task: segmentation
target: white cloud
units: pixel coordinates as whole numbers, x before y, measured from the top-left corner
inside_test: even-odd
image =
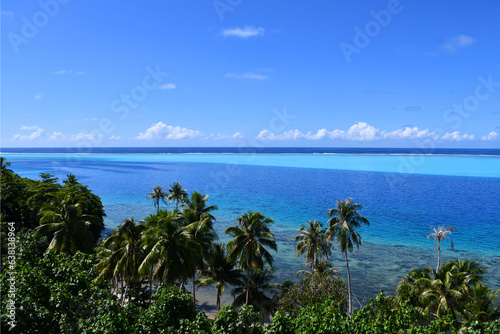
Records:
[[[237,132],[231,136],[234,139],[243,139],[244,137],[244,136],[241,132]]]
[[[63,70],[54,71],[50,72],[50,74],[57,75],[76,75],[74,76],[82,75],[86,74],[86,72],[80,71],[67,70],[63,69]]]
[[[448,133],[448,132],[443,135],[440,139],[442,140],[449,141],[455,141],[470,140],[474,140],[474,135],[462,134],[461,135],[459,131],[453,131],[455,132]]]
[[[176,126],[167,125],[162,122],[157,122],[159,123],[154,124],[143,133],[139,133],[136,139],[145,140],[161,139],[172,140],[187,139],[191,139],[203,136],[203,133],[196,130],[189,129]]]
[[[494,131],[492,131],[487,135],[483,136],[482,139],[484,141],[492,141],[498,139],[498,133]]]
[[[339,129],[329,131],[323,128],[314,133],[310,131],[306,133],[304,133],[297,129],[287,131],[277,134],[268,130],[263,130],[258,134],[257,139],[271,141],[300,140],[327,140],[369,141],[386,140],[419,140],[428,138],[434,140],[452,141],[473,140],[475,135],[461,134],[457,131],[450,133],[446,133],[441,137],[437,134],[426,129],[420,130],[418,127],[399,129],[389,132],[374,127],[364,122],[358,122],[349,128],[347,131]]]
[[[461,34],[448,39],[445,43],[441,45],[441,48],[445,50],[450,52],[454,52],[461,48],[467,47],[468,46],[472,44],[476,41],[475,39],[469,36]]]
[[[236,73],[229,73],[224,76],[226,77],[230,77],[238,79],[260,80],[264,80],[268,78],[268,75],[252,72],[247,72],[242,74]]]
[[[364,122],[358,122],[358,123],[350,127],[346,134],[345,133],[345,138],[349,140],[360,141],[368,141],[375,140],[379,139],[380,131],[374,127]]]
[[[167,90],[175,89],[176,87],[176,85],[172,83],[165,83],[167,84],[163,84],[158,87],[158,89]]]
[[[64,138],[65,136],[61,133],[63,132],[53,132],[49,137],[48,139],[51,140],[59,140]]]
[[[70,140],[75,141],[97,141],[101,140],[103,136],[102,134],[90,133],[84,133],[82,132],[71,136]]]
[[[222,30],[222,34],[224,37],[233,36],[245,39],[254,36],[263,35],[265,31],[265,29],[261,27],[257,28],[250,26],[245,26],[244,28],[224,29]]]
[[[109,138],[112,140],[118,140],[122,138],[121,136],[117,136],[113,135]]]
[[[41,93],[37,93],[34,97],[35,100],[38,100],[42,98],[43,96],[43,94]]]
[[[34,130],[30,135],[26,135],[16,134],[13,136],[13,140],[18,140],[22,141],[26,140],[30,141],[40,137],[41,136],[42,136],[45,131],[41,128],[37,126],[22,126],[19,130],[25,131],[29,131]]]
[[[35,130],[39,128],[38,126],[21,126],[20,130]]]

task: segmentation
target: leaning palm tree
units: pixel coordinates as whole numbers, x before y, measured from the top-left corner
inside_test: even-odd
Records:
[[[163,215],[157,219],[150,219],[147,223],[147,229],[142,233],[143,244],[149,251],[139,268],[139,274],[151,274],[157,281],[166,283],[172,285],[177,281],[184,281],[186,277],[192,277],[196,262],[202,255],[202,250],[199,244],[189,239],[185,233],[181,224],[177,221],[175,212],[171,212]]]
[[[52,239],[47,249],[48,251],[65,252],[63,253],[73,254],[77,251],[81,251],[87,253],[91,253],[94,245],[94,239],[89,228],[92,223],[96,221],[96,216],[88,215],[83,213],[84,201],[81,199],[77,201],[72,194],[62,193],[57,193],[51,202],[42,207],[40,211],[40,226],[35,229],[35,237],[48,235]]]
[[[301,225],[298,230],[299,234],[294,237],[293,241],[298,242],[295,248],[298,257],[305,253],[305,257],[306,263],[310,263],[313,277],[314,275],[314,269],[318,266],[320,257],[324,255],[327,259],[331,252],[331,246],[330,242],[326,237],[326,229],[322,228],[322,224],[315,219],[312,223],[311,219],[307,221],[308,225],[307,226]]]
[[[340,250],[345,256],[348,279],[348,314],[352,315],[352,308],[351,283],[348,259],[347,251],[352,252],[355,245],[358,249],[361,242],[361,237],[356,228],[360,228],[361,224],[369,225],[369,221],[357,211],[362,209],[362,204],[354,203],[352,198],[348,198],[347,200],[337,200],[336,207],[329,210],[327,215],[331,217],[328,222],[329,226],[327,232],[330,239],[336,238],[340,245]]]
[[[433,238],[437,245],[438,255],[438,260],[436,270],[436,272],[439,272],[441,256],[440,245],[441,240],[445,240],[448,235],[451,234],[451,230],[457,230],[452,226],[448,226],[442,225],[437,227],[439,228],[437,229],[431,225],[430,228],[434,230],[434,233],[429,234],[426,238]]]
[[[230,262],[226,256],[225,247],[225,243],[218,243],[213,246],[207,254],[206,261],[200,280],[200,284],[203,286],[208,286],[214,284],[217,294],[216,304],[219,311],[221,307],[221,302],[220,302],[222,293],[227,288],[227,284],[230,284],[234,286],[242,284],[243,273],[236,267],[236,263]]]
[[[165,203],[167,203],[165,199],[166,195],[167,195],[163,190],[163,186],[153,186],[152,189],[153,191],[145,198],[147,199],[151,198],[153,201],[154,207],[157,208],[157,214],[159,213],[160,209],[160,201],[162,201]]]
[[[191,223],[183,228],[185,236],[191,241],[200,245],[202,250],[202,256],[196,259],[195,260],[193,273],[192,280],[193,302],[193,307],[195,307],[196,299],[196,291],[195,287],[196,281],[196,271],[202,269],[204,263],[204,259],[206,258],[208,251],[212,246],[214,242],[218,237],[213,229],[211,224],[210,217],[205,217],[200,221],[196,221]]]
[[[179,204],[185,201],[188,197],[188,195],[187,190],[183,189],[183,185],[182,185],[177,182],[171,184],[169,189],[168,190],[169,195],[167,195],[167,200],[170,200],[169,204],[176,203],[176,208],[174,209],[178,212]]]
[[[247,277],[246,282],[246,304],[249,304],[250,279],[252,272],[258,271],[263,269],[265,263],[272,265],[273,261],[273,257],[266,247],[277,252],[277,245],[274,236],[270,231],[269,226],[274,221],[270,218],[265,217],[262,213],[249,211],[237,219],[238,225],[229,227],[224,232],[234,238],[227,244],[228,257],[229,261],[237,262],[239,267],[246,272]]]

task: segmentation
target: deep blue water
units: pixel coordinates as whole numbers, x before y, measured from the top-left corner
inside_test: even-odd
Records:
[[[448,156],[437,159],[429,157],[416,167],[427,164],[429,173],[398,173],[381,171],[294,167],[297,159],[307,161],[307,165],[326,160],[320,156],[309,154],[295,156],[270,154],[259,156],[270,160],[269,165],[246,164],[237,159],[235,165],[213,160],[213,155],[199,154],[195,160],[184,161],[183,155],[173,154],[166,158],[147,149],[140,153],[151,154],[139,157],[131,151],[134,147],[106,155],[92,154],[73,159],[74,155],[59,157],[49,154],[6,154],[12,169],[23,176],[35,178],[42,172],[49,172],[63,179],[67,173],[73,173],[103,200],[107,215],[106,226],[113,229],[124,219],[132,217],[139,220],[155,211],[152,202],[145,198],[153,186],[170,184],[177,181],[190,191],[196,190],[210,195],[209,203],[218,205],[216,229],[222,241],[228,241],[223,232],[227,227],[236,223],[236,218],[248,210],[258,210],[275,220],[273,230],[279,245],[279,252],[275,255],[278,280],[295,279],[295,272],[303,268],[303,258],[296,258],[292,241],[298,227],[309,219],[317,219],[327,224],[326,211],[335,206],[335,200],[351,197],[364,206],[361,213],[370,220],[370,227],[361,227],[362,246],[350,254],[354,292],[360,300],[372,297],[381,289],[391,294],[399,281],[411,268],[436,266],[437,254],[427,236],[431,231],[429,225],[452,225],[458,230],[451,235],[456,249],[451,251],[449,240],[442,244],[442,255],[445,261],[456,258],[470,258],[479,260],[487,267],[486,282],[494,289],[500,289],[500,216],[498,212],[500,201],[500,176],[490,177],[490,170],[499,167],[498,149],[473,153],[463,151],[437,154],[474,155],[467,157]],[[410,152],[372,152],[360,151],[353,155],[342,154],[327,158],[341,164],[358,159],[361,166],[375,159],[371,154],[406,154]],[[458,161],[460,166],[469,166],[474,176],[443,175]],[[345,275],[344,261],[337,246],[331,259],[341,275]],[[388,157],[382,164],[376,164],[390,170],[397,170],[389,165],[400,162],[400,157]],[[225,152],[230,160],[238,156]],[[346,152],[318,152],[316,148],[314,153],[350,153]],[[40,151],[28,153],[64,153]]]

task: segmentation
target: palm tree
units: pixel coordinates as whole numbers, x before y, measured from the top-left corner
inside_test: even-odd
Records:
[[[266,262],[271,266],[273,262],[273,257],[266,248],[277,251],[277,245],[274,236],[270,231],[269,226],[274,221],[270,218],[266,218],[262,213],[249,211],[237,219],[238,225],[229,227],[224,232],[234,238],[227,244],[228,257],[229,261],[238,263],[239,268],[245,271],[247,275],[246,290],[246,304],[249,304],[250,277],[252,273],[263,269]]]
[[[170,200],[169,204],[173,203],[174,201],[176,204],[176,209],[174,210],[178,211],[179,203],[181,203],[185,201],[188,197],[188,195],[187,190],[183,189],[183,185],[181,185],[177,182],[174,183],[170,185],[170,189],[168,189],[169,195],[167,196],[167,200]]]
[[[488,310],[493,310],[487,306],[489,301],[483,300],[479,300],[474,294],[481,295],[483,291],[478,290],[474,293],[474,286],[480,288],[478,285],[484,271],[477,261],[464,261],[458,260],[445,263],[439,273],[431,269],[433,268],[425,269],[412,270],[409,275],[405,276],[397,288],[397,301],[401,302],[409,299],[411,303],[419,308],[429,312],[434,317],[440,317],[444,315],[452,315],[456,320],[459,316],[465,318],[475,313],[479,315],[482,301],[487,302],[483,305]]]
[[[151,198],[153,201],[155,208],[157,208],[157,214],[159,213],[160,209],[160,201],[162,201],[165,203],[167,203],[165,199],[166,194],[163,190],[163,186],[154,186],[152,187],[153,191],[145,198],[147,199]]]
[[[471,287],[469,291],[470,301],[465,305],[464,310],[465,318],[469,320],[473,319],[485,322],[500,318],[500,306],[495,306],[497,298],[500,292],[500,290],[493,291],[489,288],[480,282],[475,282]]]
[[[10,162],[5,159],[7,158],[1,157],[0,158],[0,167],[1,165],[0,174],[1,176],[4,173],[10,173],[14,172],[12,170],[8,168],[11,164]]]
[[[216,205],[212,205],[208,206],[207,203],[209,196],[207,195],[202,195],[201,193],[194,191],[191,195],[191,197],[186,199],[184,204],[187,209],[193,211],[195,221],[199,221],[206,217],[209,217],[211,222],[215,220],[215,219],[211,212],[219,209]]]
[[[146,222],[148,227],[142,234],[144,247],[148,249],[149,251],[139,268],[139,273],[144,275],[152,272],[152,276],[158,281],[171,285],[180,280],[184,281],[186,277],[192,277],[196,262],[202,255],[202,250],[199,244],[189,239],[176,218],[176,212],[166,213],[165,213],[157,217],[151,217]]]
[[[78,180],[74,174],[68,174],[67,177],[67,179],[63,181],[64,184],[68,186],[73,186],[79,184]]]
[[[348,314],[352,315],[352,309],[351,282],[347,251],[352,252],[355,245],[358,249],[361,242],[361,237],[356,228],[360,228],[361,224],[369,225],[369,221],[357,211],[362,209],[362,204],[354,203],[352,198],[348,198],[347,200],[337,200],[336,207],[329,210],[327,215],[331,217],[328,222],[329,226],[327,233],[330,239],[336,238],[340,245],[340,248],[345,257],[348,279]]]
[[[81,251],[87,253],[91,253],[94,245],[94,239],[89,229],[90,225],[96,220],[95,216],[84,214],[82,208],[84,204],[83,200],[76,201],[71,194],[61,193],[57,193],[51,203],[43,206],[40,212],[40,226],[35,229],[35,236],[52,235],[52,240],[49,245],[47,251],[63,252],[73,254],[77,251]]]
[[[442,225],[437,227],[439,228],[437,229],[432,226],[429,227],[434,230],[434,233],[429,234],[427,237],[430,238],[434,238],[435,242],[437,242],[438,256],[438,260],[436,270],[436,272],[439,272],[441,256],[440,253],[440,241],[446,239],[447,235],[451,234],[451,230],[457,230],[452,226],[448,226]]]
[[[221,306],[220,300],[222,293],[227,288],[227,284],[236,285],[240,285],[243,275],[241,271],[237,269],[235,263],[228,261],[225,250],[225,243],[216,243],[207,254],[205,267],[202,272],[202,276],[200,279],[200,285],[207,286],[215,283],[214,287],[215,287],[217,294],[216,304],[219,311]]]
[[[298,242],[295,248],[298,257],[305,253],[305,257],[306,263],[310,263],[312,270],[312,274],[314,277],[314,269],[318,266],[320,257],[324,256],[328,257],[331,252],[331,245],[329,241],[326,237],[326,229],[322,228],[322,223],[314,219],[314,222],[307,220],[308,226],[301,225],[298,230],[299,234],[294,237],[293,241]]]
[[[101,278],[116,279],[121,278],[125,283],[125,291],[122,291],[122,305],[124,303],[128,289],[133,286],[140,287],[140,278],[138,272],[139,265],[142,263],[144,256],[141,240],[142,233],[146,227],[143,223],[136,224],[133,218],[131,218],[123,221],[118,229],[109,237],[104,241],[102,247],[99,248],[98,258],[101,258],[96,268],[100,269],[100,274]]]
[[[185,234],[189,240],[200,245],[202,252],[202,256],[196,259],[195,260],[193,273],[192,280],[193,302],[193,307],[195,307],[196,299],[196,292],[195,288],[196,278],[196,273],[197,269],[202,269],[204,261],[208,250],[212,247],[214,242],[218,237],[213,229],[211,224],[210,217],[207,216],[200,221],[196,221],[191,223],[183,228]]]
[[[275,306],[271,298],[265,294],[267,292],[272,295],[278,292],[279,284],[271,283],[275,277],[273,273],[275,268],[269,267],[266,268],[252,272],[251,277],[251,283],[249,287],[242,286],[237,288],[232,293],[237,296],[233,302],[233,306],[238,307],[242,306],[245,302],[246,298],[250,299],[245,303],[254,306],[255,309],[261,313],[261,323],[264,321],[269,319],[274,314]]]
[[[296,276],[304,275],[306,277],[314,277],[315,273],[322,274],[338,275],[338,271],[328,259],[324,259],[314,266],[313,270],[311,272],[306,270],[299,270],[296,274]]]

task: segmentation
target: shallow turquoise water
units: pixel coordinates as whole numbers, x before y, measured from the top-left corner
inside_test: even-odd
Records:
[[[361,213],[370,220],[370,226],[361,228],[362,247],[350,254],[354,292],[361,299],[371,298],[381,289],[392,294],[399,279],[414,267],[435,266],[437,259],[432,240],[425,238],[431,232],[429,225],[452,225],[458,229],[452,236],[456,250],[451,250],[448,240],[442,245],[443,260],[455,258],[471,258],[481,260],[488,270],[487,283],[493,288],[500,289],[500,218],[498,211],[500,200],[500,157],[494,156],[308,154],[100,154],[78,155],[56,154],[4,154],[12,164],[11,168],[20,175],[36,178],[40,172],[50,172],[63,180],[68,173],[76,174],[79,179],[102,198],[107,215],[106,226],[113,229],[124,219],[131,217],[141,219],[155,211],[151,201],[145,199],[152,186],[169,184],[178,180],[188,190],[196,190],[210,195],[210,204],[218,204],[216,229],[222,241],[228,241],[223,232],[246,210],[259,210],[276,221],[273,227],[280,248],[275,260],[279,282],[287,278],[295,279],[295,272],[303,268],[303,259],[295,256],[292,240],[298,227],[309,219],[318,219],[326,224],[326,211],[335,205],[335,199],[351,197],[365,206]],[[345,275],[344,260],[337,248],[333,252],[332,261],[339,269],[341,275]]]

